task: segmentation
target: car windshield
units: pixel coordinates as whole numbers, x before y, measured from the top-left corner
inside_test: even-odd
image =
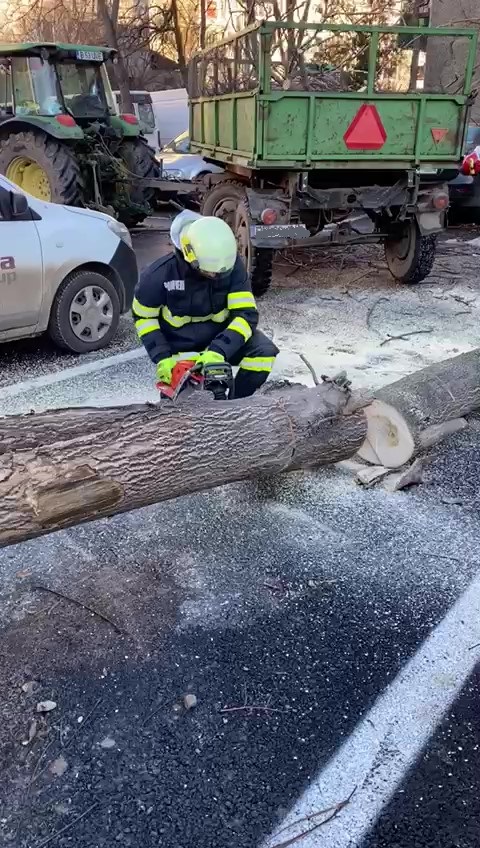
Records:
[[[189,145],[190,141],[188,132],[185,131],[174,139],[167,145],[164,147],[162,152],[175,153],[180,153],[185,154],[189,152]]]

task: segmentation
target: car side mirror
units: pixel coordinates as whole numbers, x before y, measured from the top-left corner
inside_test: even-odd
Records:
[[[23,193],[19,193],[11,191],[10,194],[10,203],[12,218],[20,217],[25,215],[29,209],[29,205],[27,197]]]

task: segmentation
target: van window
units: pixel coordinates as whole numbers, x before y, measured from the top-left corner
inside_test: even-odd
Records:
[[[9,63],[6,59],[0,62],[0,115],[4,115],[13,114],[12,85],[12,78]]]
[[[145,133],[150,133],[155,131],[155,119],[152,104],[147,102],[138,102],[138,117],[141,130]]]

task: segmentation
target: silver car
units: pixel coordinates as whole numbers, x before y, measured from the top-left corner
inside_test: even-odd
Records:
[[[129,232],[124,225],[104,213],[41,201],[25,193],[4,177],[0,175],[0,342],[41,334],[46,331],[58,346],[75,353],[85,353],[105,347],[112,339],[118,328],[120,314],[130,309],[138,274],[136,259]]]
[[[190,181],[203,175],[209,173],[221,173],[223,169],[213,164],[208,162],[199,155],[189,153],[189,145],[190,141],[188,131],[185,131],[172,140],[168,145],[164,146],[156,158],[162,162],[162,171],[164,178]]]

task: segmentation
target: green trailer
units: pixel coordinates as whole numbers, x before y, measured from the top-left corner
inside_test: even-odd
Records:
[[[293,245],[343,244],[367,241],[383,241],[389,270],[401,283],[419,283],[428,275],[434,263],[436,236],[443,229],[448,201],[448,180],[457,174],[472,100],[471,85],[478,39],[475,30],[392,26],[362,26],[265,22],[250,27],[194,56],[189,69],[190,125],[191,151],[224,168],[224,172],[204,178],[202,212],[224,217],[234,229],[257,294],[264,293],[270,282],[274,250]],[[464,75],[441,91],[435,70],[442,54],[449,49],[464,57]]]

